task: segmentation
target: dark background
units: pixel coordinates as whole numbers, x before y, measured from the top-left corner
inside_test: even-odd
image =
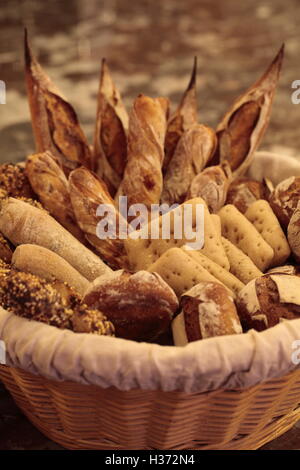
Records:
[[[41,63],[75,108],[87,134],[91,138],[96,107],[95,101],[101,57],[106,57],[128,108],[136,95],[141,92],[152,95],[167,95],[176,104],[188,82],[194,54],[198,56],[198,96],[201,122],[215,126],[234,98],[246,89],[264,70],[284,41],[286,46],[286,53],[279,87],[275,101],[270,125],[261,147],[300,156],[300,107],[291,103],[291,83],[300,77],[300,9],[298,0],[162,0],[70,0],[64,1],[0,0],[0,79],[7,83],[7,104],[0,106],[0,162],[22,160],[34,150],[24,83],[23,62],[23,26],[28,27],[32,45]],[[59,447],[44,438],[18,411],[9,396],[0,385],[0,449],[53,449]],[[300,449],[300,428],[299,423],[288,433],[264,447],[268,449]]]
[[[200,120],[214,127],[233,99],[250,85],[264,70],[284,41],[286,45],[286,53],[279,88],[274,105],[271,124],[262,144],[265,149],[284,147],[294,148],[296,155],[300,142],[300,107],[291,103],[291,82],[300,78],[299,64],[300,52],[300,12],[298,0],[247,0],[165,0],[160,2],[151,0],[73,0],[65,1],[0,0],[0,78],[7,84],[7,105],[0,105],[1,161],[21,160],[34,149],[31,134],[24,82],[23,63],[23,25],[28,27],[32,45],[43,66],[76,109],[86,133],[91,137],[96,109],[95,98],[97,94],[100,59],[106,57],[128,108],[136,95],[141,92],[152,95],[167,95],[176,104],[188,81],[194,55],[198,55],[198,89]]]

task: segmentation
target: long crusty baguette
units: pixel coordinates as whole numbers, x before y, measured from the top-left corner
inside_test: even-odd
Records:
[[[24,244],[17,247],[13,254],[12,261],[12,266],[20,271],[33,274],[50,282],[55,280],[65,282],[76,290],[82,296],[90,285],[89,281],[85,278],[64,259],[52,251],[41,246],[29,244]]]
[[[67,261],[87,279],[91,281],[97,277],[107,272],[110,272],[110,268],[96,255],[83,245],[75,238],[54,219],[44,211],[32,206],[25,202],[12,198],[8,198],[0,202],[0,230],[14,245],[27,244],[33,244],[45,247],[55,252]]]
[[[119,226],[120,215],[115,207],[114,202],[109,193],[106,184],[86,168],[82,167],[71,172],[69,179],[70,193],[72,205],[79,225],[83,231],[87,240],[97,251],[104,260],[108,262],[110,266],[117,268],[124,268],[128,267],[128,259],[124,245],[124,240],[118,238],[120,234],[116,233],[116,238],[110,236],[106,238],[100,238],[99,233],[97,235],[97,227],[99,222],[105,222],[104,214],[100,217],[97,213],[97,209],[102,205],[108,206],[114,215],[117,229]],[[123,218],[124,228],[127,232],[127,223]]]
[[[84,244],[85,238],[76,221],[70,198],[68,181],[62,169],[59,165],[55,157],[48,151],[31,155],[27,157],[26,166],[26,174],[34,191],[38,196],[43,205],[57,221],[61,224],[80,241]]]
[[[162,190],[163,181],[162,176],[162,166],[164,155],[164,143],[166,127],[166,108],[162,98],[157,98],[153,99],[143,95],[139,95],[135,101],[129,116],[128,149],[128,161],[125,170],[123,179],[116,195],[116,201],[118,205],[120,195],[128,196],[128,206],[137,203],[145,204],[149,209],[152,204],[159,203]]]

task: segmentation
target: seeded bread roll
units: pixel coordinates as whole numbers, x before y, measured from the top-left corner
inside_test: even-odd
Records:
[[[0,302],[1,306],[14,314],[30,320],[38,321],[63,329],[68,329],[78,332],[102,334],[112,336],[114,333],[114,327],[100,311],[91,310],[85,305],[78,305],[76,300],[73,304],[67,305],[65,296],[60,294],[53,285],[29,273],[17,272],[12,270],[4,276],[0,276]]]
[[[237,301],[238,312],[243,326],[247,330],[251,328],[261,331],[276,325],[281,321],[300,318],[300,277],[284,274],[267,274],[259,278],[253,280],[240,291]]]
[[[266,185],[262,182],[246,178],[238,178],[231,183],[229,187],[227,197],[226,204],[233,204],[240,212],[245,213],[248,208],[258,199],[267,199],[269,192]]]
[[[17,197],[15,198],[23,197],[32,199],[35,198],[35,195],[28,179],[25,173],[25,167],[21,164],[16,164],[9,163],[0,165],[0,185],[1,197]]]
[[[236,309],[235,305],[227,290],[219,284],[208,282],[201,282],[183,295],[180,302],[181,310],[180,314],[173,320],[172,325],[173,338],[175,346],[183,346],[189,342],[216,336],[236,334],[242,333],[242,329]]]
[[[44,211],[34,207],[22,201],[13,198],[9,198],[1,201],[0,214],[0,230],[15,246],[23,244],[32,244],[42,246],[54,252],[63,258],[76,269],[88,280],[92,280],[106,272],[111,272],[110,268],[104,264],[100,258],[84,246],[65,229],[54,219]]]
[[[55,253],[41,246],[29,244],[25,244],[17,247],[12,258],[12,266],[17,270],[33,274],[50,282],[56,280],[67,283],[82,295],[87,289],[89,285],[89,281],[85,278],[66,261],[61,257]]]
[[[245,217],[250,221],[268,244],[273,248],[274,256],[271,265],[274,266],[278,266],[285,263],[291,253],[290,247],[278,220],[267,201],[260,199],[252,204],[245,213]]]
[[[174,314],[178,307],[178,301],[175,294],[158,274],[145,271],[140,271],[134,274],[122,270],[100,277],[93,282],[85,295],[83,301],[89,306],[101,310],[114,325],[116,332],[116,336],[139,341],[152,341],[168,329]]]
[[[229,204],[223,207],[219,212],[222,225],[222,235],[228,239],[250,257],[255,264],[260,270],[265,271],[271,264],[274,256],[274,252],[272,248],[262,237],[256,229],[238,209],[234,206]]]
[[[252,280],[263,275],[263,272],[259,270],[253,262],[243,251],[238,248],[228,240],[222,236],[222,243],[229,261],[230,263],[230,272],[235,276],[242,282],[246,284]]]
[[[273,210],[279,221],[284,229],[287,229],[290,220],[297,205],[300,198],[300,176],[296,177],[293,176],[284,180],[277,185],[274,190],[271,194],[269,200],[271,206]]]

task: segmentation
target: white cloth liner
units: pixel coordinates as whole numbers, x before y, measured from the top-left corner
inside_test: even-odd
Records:
[[[286,321],[261,333],[252,330],[245,334],[217,337],[191,343],[184,347],[162,346],[88,334],[78,334],[21,318],[0,308],[0,339],[5,342],[7,364],[56,380],[65,380],[98,385],[105,388],[113,386],[121,390],[136,389],[193,392],[205,392],[222,388],[245,388],[270,379],[282,376],[300,366],[291,357],[295,351],[295,341],[300,339],[300,320]],[[300,174],[300,161],[273,154],[271,161],[269,152],[258,152],[254,160],[255,173],[259,179],[264,176],[274,180],[279,168],[285,168],[284,177]]]

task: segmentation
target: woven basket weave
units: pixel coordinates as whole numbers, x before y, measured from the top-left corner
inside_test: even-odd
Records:
[[[199,393],[189,394],[181,392],[144,391],[140,390],[122,391],[112,388],[107,389],[70,382],[55,382],[12,367],[0,366],[0,377],[22,411],[39,430],[52,440],[69,449],[174,449],[245,449],[254,450],[290,429],[300,418],[300,369],[278,379],[266,382],[244,390],[219,390],[207,393]]]

